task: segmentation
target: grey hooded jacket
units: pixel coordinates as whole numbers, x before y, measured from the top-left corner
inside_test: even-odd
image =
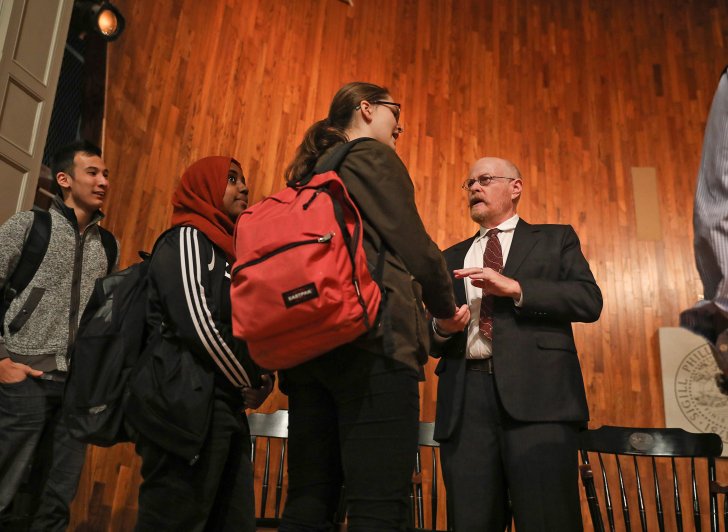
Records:
[[[35,276],[29,284],[12,302],[6,314],[0,346],[0,359],[8,356],[38,369],[67,371],[67,356],[76,334],[82,313],[92,292],[95,281],[107,274],[108,262],[97,224],[104,217],[100,211],[96,213],[92,221],[81,235],[79,231],[74,211],[63,203],[58,195],[49,210],[51,214],[51,236],[45,256]],[[30,210],[15,214],[0,227],[0,287],[4,286],[17,265],[25,242],[29,234],[34,215]],[[23,326],[15,332],[10,332],[7,325],[19,316]]]

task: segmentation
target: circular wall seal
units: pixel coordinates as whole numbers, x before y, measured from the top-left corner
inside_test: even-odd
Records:
[[[716,375],[720,373],[709,344],[703,344],[686,355],[679,365],[675,377],[674,393],[679,406],[686,420],[700,432],[713,432],[719,434],[724,441],[728,440],[728,397],[720,392],[716,380]]]

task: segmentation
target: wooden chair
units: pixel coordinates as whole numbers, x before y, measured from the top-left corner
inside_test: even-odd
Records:
[[[719,524],[718,507],[718,493],[724,493],[724,520],[728,513],[728,503],[725,499],[725,488],[716,482],[715,458],[722,454],[722,441],[716,433],[695,434],[679,429],[665,429],[604,426],[598,429],[584,431],[581,435],[580,451],[582,462],[580,474],[586,495],[594,531],[601,532],[607,531],[603,518],[605,512],[609,531],[622,530],[631,531],[639,520],[641,532],[646,532],[650,526],[659,530],[701,530],[701,504],[708,500],[710,531],[717,532]],[[621,508],[619,515],[613,506],[613,499]],[[590,452],[597,468],[596,475],[590,460]],[[685,527],[685,520],[693,522],[693,527]],[[692,519],[685,514],[692,512]],[[686,508],[689,500],[690,509]]]
[[[288,432],[288,410],[279,410],[270,414],[254,413],[247,415],[251,434],[251,455],[254,469],[258,469],[256,459],[257,452],[256,445],[259,438],[265,438],[265,453],[260,491],[260,512],[256,517],[257,526],[264,528],[277,528],[280,523],[281,513],[281,505],[283,493],[283,484]],[[267,516],[268,497],[271,471],[276,471],[274,508],[272,515]],[[274,459],[271,444],[272,440],[279,440],[279,451]]]
[[[260,466],[256,466],[258,450],[256,445],[259,438],[265,438],[265,458],[262,467],[260,490],[260,511],[256,518],[257,527],[276,528],[280,523],[284,475],[288,430],[288,410],[280,410],[270,414],[253,413],[248,416],[252,445],[251,455],[256,471]],[[441,498],[439,482],[442,473],[439,461],[439,444],[433,439],[434,423],[420,422],[419,446],[416,457],[416,464],[410,497],[412,511],[410,524],[415,530],[423,531],[442,532],[437,527],[439,502]],[[345,490],[343,486],[341,498],[335,521],[337,530],[345,530]],[[271,472],[276,472],[274,509],[272,515],[267,515],[268,499]],[[275,457],[271,440],[280,440],[280,449]],[[423,456],[429,448],[429,466],[423,467]],[[425,498],[425,485],[429,485],[429,495]],[[426,514],[429,518],[430,528],[426,528]],[[448,520],[447,531],[452,530]]]
[[[442,474],[439,459],[439,444],[433,439],[434,423],[430,422],[420,422],[419,429],[419,446],[417,451],[415,468],[410,495],[411,510],[410,519],[410,526],[419,531],[428,531],[437,532],[438,512],[438,505],[440,497],[438,482]],[[426,500],[423,485],[429,485],[429,495]],[[423,454],[430,466],[423,468]],[[429,518],[429,524],[430,528],[426,528],[426,513]],[[452,530],[448,519],[446,531]],[[425,510],[429,505],[429,511]]]

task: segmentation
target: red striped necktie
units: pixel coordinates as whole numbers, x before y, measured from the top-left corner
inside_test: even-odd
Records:
[[[501,231],[496,228],[487,231],[486,237],[488,237],[483,258],[483,266],[490,268],[501,274],[503,267],[503,254],[501,245],[497,235]],[[492,340],[494,299],[496,298],[491,294],[483,294],[481,304],[479,323],[479,330],[487,339]]]

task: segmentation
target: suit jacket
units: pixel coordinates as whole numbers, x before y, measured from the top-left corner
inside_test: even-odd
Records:
[[[582,376],[571,327],[571,322],[592,322],[598,320],[602,307],[602,296],[580,247],[578,238],[572,227],[567,225],[531,225],[520,219],[517,225],[503,274],[519,281],[523,296],[522,305],[519,309],[511,298],[501,297],[495,299],[493,325],[493,351],[494,377],[503,407],[513,419],[529,422],[588,421],[588,410]],[[459,420],[462,407],[465,373],[466,332],[461,332],[439,344],[433,342],[433,356],[441,358],[434,373],[439,376],[435,436],[440,441],[449,439]],[[444,254],[449,270],[462,268],[466,254],[476,235],[447,249]],[[454,287],[457,305],[467,303],[464,280],[454,280]]]

